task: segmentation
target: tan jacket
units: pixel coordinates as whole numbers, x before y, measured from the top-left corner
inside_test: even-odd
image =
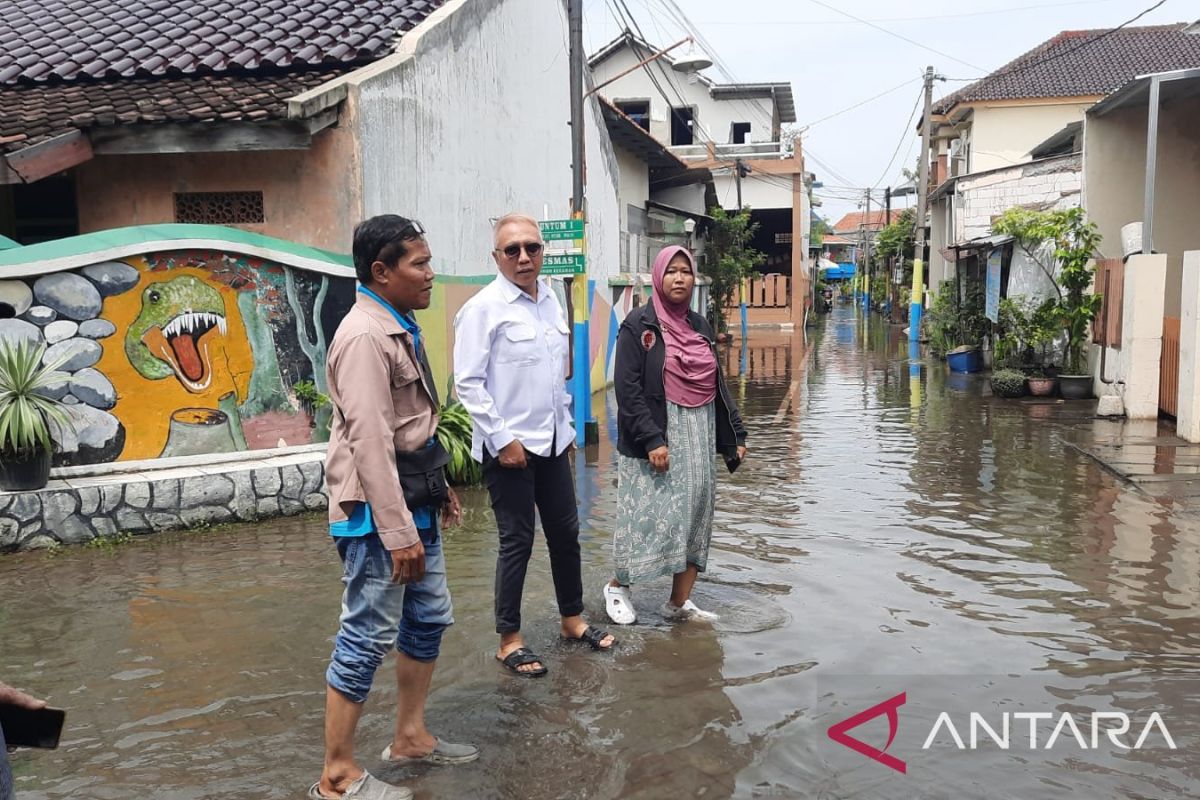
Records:
[[[336,332],[327,357],[328,387],[334,410],[326,463],[326,479],[330,498],[329,517],[332,523],[346,520],[357,502],[369,502],[375,526],[386,549],[403,549],[420,540],[399,482],[395,451],[421,449],[436,431],[438,419],[431,390],[426,386],[416,356],[412,337],[378,301],[360,293]]]

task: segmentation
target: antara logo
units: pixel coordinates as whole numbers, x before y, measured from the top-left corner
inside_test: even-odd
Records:
[[[902,760],[886,753],[898,733],[899,725],[898,708],[906,703],[906,691],[897,695],[830,727],[827,734],[831,739],[892,769],[902,773],[907,771],[906,763]],[[848,731],[886,713],[889,726],[889,734],[887,742],[881,750],[848,735]]]
[[[1133,721],[1124,712],[1095,712],[1086,717],[1082,727],[1070,713],[1032,712],[1004,712],[990,723],[983,714],[972,712],[956,726],[949,712],[942,711],[939,715],[920,749],[928,750],[938,742],[940,735],[948,736],[957,750],[974,750],[991,745],[1001,750],[1019,748],[1031,750],[1052,749],[1062,739],[1068,742],[1073,739],[1081,750],[1096,750],[1108,744],[1123,751],[1142,749],[1155,731],[1168,748],[1174,750],[1177,746],[1160,713],[1153,712],[1140,728],[1140,733],[1131,745],[1127,736],[1133,732]],[[829,727],[827,732],[830,739],[903,774],[907,773],[907,762],[886,752],[895,740],[899,730],[899,708],[907,702],[905,691]],[[881,750],[850,735],[849,731],[885,714],[890,728],[887,741]],[[1039,721],[1055,721],[1043,745],[1038,735]],[[1027,727],[1021,723],[1027,723],[1028,739],[1022,739],[1019,731]],[[969,732],[965,740],[959,729]]]

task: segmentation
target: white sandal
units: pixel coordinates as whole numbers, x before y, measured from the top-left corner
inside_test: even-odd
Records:
[[[607,615],[614,624],[627,625],[636,623],[636,613],[632,604],[631,590],[627,586],[612,586],[611,583],[606,583],[603,590]]]

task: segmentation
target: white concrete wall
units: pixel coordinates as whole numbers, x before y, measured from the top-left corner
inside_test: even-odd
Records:
[[[1120,350],[1108,349],[1106,377],[1115,383],[1107,386],[1100,379],[1100,348],[1092,345],[1090,361],[1095,376],[1094,391],[1099,397],[1114,393],[1121,398],[1126,416],[1130,419],[1156,419],[1158,415],[1160,366],[1162,345],[1164,294],[1167,271],[1167,257],[1163,255],[1134,255],[1126,262],[1122,323],[1122,345]]]
[[[455,0],[442,8],[416,32],[407,34],[398,53],[352,75],[350,99],[357,120],[364,214],[395,212],[420,219],[428,229],[438,271],[453,275],[491,274],[491,219],[513,210],[559,219],[568,216],[571,192],[571,150],[564,5],[557,0]],[[619,212],[616,202],[618,166],[595,100],[589,103],[586,125],[590,272],[595,279],[616,273],[619,256]],[[537,107],[538,125],[529,124],[531,101]],[[516,41],[541,43],[536,47],[512,47]]]
[[[1166,316],[1179,316],[1184,252],[1200,248],[1200,109],[1193,100],[1165,104],[1160,113],[1153,234],[1153,250],[1168,255]],[[1089,217],[1097,223],[1104,239],[1101,248],[1108,257],[1121,257],[1120,228],[1126,224],[1142,220],[1144,216],[1145,153],[1148,118],[1147,107],[1121,109],[1100,117],[1088,118],[1085,128],[1085,192]]]
[[[708,85],[703,79],[689,82],[687,74],[675,71],[661,58],[648,65],[666,94],[666,98],[659,92],[644,69],[638,69],[602,89],[599,93],[613,102],[632,100],[649,100],[651,115],[651,134],[667,146],[671,145],[670,107],[675,106],[696,106],[696,122],[704,132],[696,131],[696,144],[703,143],[706,137],[718,144],[730,143],[732,122],[751,122],[750,142],[768,142],[773,140],[772,122],[773,106],[770,98],[735,100],[716,99],[711,96]],[[630,48],[625,48],[599,64],[592,73],[597,86],[642,60],[635,56]]]
[[[1200,442],[1200,250],[1187,252],[1184,257],[1182,282],[1179,387],[1177,414],[1177,435],[1191,442]]]
[[[1044,161],[992,172],[974,177],[963,177],[956,186],[958,197],[956,205],[954,241],[961,242],[990,235],[992,220],[1007,209],[1017,206],[1027,206],[1042,209],[1063,209],[1081,205],[1082,165],[1078,156]]]
[[[952,196],[946,195],[932,202],[930,209],[930,239],[929,244],[930,254],[925,281],[930,290],[935,294],[943,282],[951,277],[953,264],[943,257],[941,250],[949,245],[950,207]]]
[[[616,145],[615,153],[619,171],[618,195],[620,226],[622,231],[628,231],[628,205],[644,209],[649,196],[649,169],[645,162],[631,152]]]
[[[792,209],[793,193],[789,187],[791,183],[791,175],[764,177],[756,177],[752,174],[742,178],[742,189],[743,205],[756,210],[783,209]],[[736,179],[731,170],[726,174],[714,174],[714,184],[719,203],[724,209],[732,211],[737,209],[737,198]]]
[[[705,201],[706,188],[704,184],[695,184],[687,186],[675,187],[653,192],[650,199],[656,202],[664,204],[680,210],[701,214],[708,214],[709,210],[706,206]]]
[[[969,172],[980,172],[1030,161],[1029,151],[1070,123],[1082,121],[1085,110],[1092,105],[1092,101],[1044,105],[1010,106],[983,103],[975,106],[969,135],[970,155]]]

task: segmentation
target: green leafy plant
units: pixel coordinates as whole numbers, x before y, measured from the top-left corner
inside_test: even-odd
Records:
[[[1056,327],[1066,338],[1064,365],[1067,374],[1079,375],[1086,373],[1085,346],[1089,327],[1099,311],[1102,297],[1091,292],[1095,270],[1093,257],[1102,239],[1095,225],[1087,221],[1081,208],[1051,211],[1037,211],[1021,208],[1011,208],[993,222],[992,232],[1011,236],[1032,261],[1053,281],[1057,297],[1053,312],[1058,321]]]
[[[298,381],[293,387],[296,398],[306,410],[312,413],[329,405],[331,398],[317,390],[313,381]]]
[[[49,396],[46,391],[62,381],[62,376],[55,373],[65,361],[65,357],[49,363],[43,363],[47,347],[24,340],[15,344],[10,340],[0,340],[0,457],[17,461],[27,460],[42,452],[53,452],[52,424],[64,430],[72,428],[73,424],[63,405]]]
[[[990,329],[990,322],[984,313],[982,287],[969,284],[965,297],[961,297],[958,289],[952,281],[944,281],[935,296],[929,312],[924,318],[932,351],[939,358],[955,348],[966,346],[977,346]]]
[[[1007,398],[1021,397],[1025,392],[1025,386],[1026,376],[1021,371],[1010,369],[1003,369],[992,373],[991,382],[993,393],[997,396]]]
[[[710,279],[708,319],[714,330],[724,333],[728,328],[724,311],[732,304],[740,282],[751,274],[755,266],[766,257],[750,245],[758,228],[757,224],[752,222],[749,208],[732,214],[717,206],[710,211],[714,223],[709,246],[709,256],[700,271]]]
[[[450,460],[447,466],[448,477],[452,484],[472,486],[482,483],[482,471],[479,463],[474,460],[471,453],[472,422],[469,414],[459,400],[452,400],[443,405],[440,411],[437,432],[437,438],[450,455]]]

